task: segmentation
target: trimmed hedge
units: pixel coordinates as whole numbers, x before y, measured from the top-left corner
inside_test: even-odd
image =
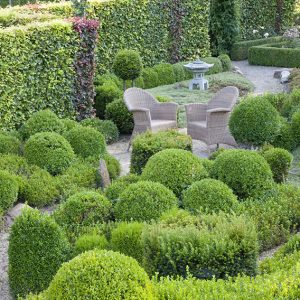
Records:
[[[29,138],[25,145],[24,151],[24,155],[27,160],[30,164],[34,164],[40,167],[45,169],[52,174],[56,175],[68,168],[72,161],[75,157],[73,150],[69,142],[65,138],[60,135],[56,133],[46,132],[42,132],[36,134]]]
[[[19,186],[17,181],[15,177],[7,172],[8,171],[2,171],[1,169],[0,174],[0,208],[1,212],[5,213],[12,207],[14,202],[16,202],[16,201],[18,197]]]
[[[20,154],[21,148],[21,143],[17,137],[10,135],[9,134],[4,132],[0,132],[0,154]]]
[[[257,236],[255,227],[251,221],[241,216],[225,215],[203,215],[199,227],[192,223],[185,226],[178,226],[173,227],[162,224],[154,225],[146,227],[142,234],[142,242],[144,246],[144,264],[145,268],[149,274],[153,274],[158,271],[159,276],[174,276],[179,275],[185,277],[189,274],[199,279],[225,278],[228,276],[235,276],[242,273],[253,276],[257,273],[257,259],[258,251]]]
[[[41,214],[38,210],[27,208],[22,213],[15,221],[11,229],[9,240],[9,247],[8,251],[9,259],[9,268],[8,272],[10,287],[15,297],[20,296],[24,296],[30,292],[39,292],[47,288],[50,282],[63,262],[69,258],[69,246],[63,232],[50,216]]]
[[[273,188],[274,184],[272,172],[266,160],[260,155],[257,152],[244,150],[227,150],[218,155],[217,157],[211,171],[211,176],[216,179],[222,181],[228,185],[241,200],[249,197],[257,197],[262,196]]]
[[[137,174],[141,174],[147,162],[151,156],[160,151],[166,149],[181,149],[189,151],[192,151],[192,140],[190,136],[183,134],[179,133],[174,130],[169,130],[156,133],[148,132],[138,135],[134,140],[132,144],[132,150],[130,171]]]
[[[178,201],[176,197],[171,190],[159,183],[147,181],[141,181],[132,184],[123,192],[122,192],[114,208],[114,213],[117,220],[124,221],[128,221],[132,220],[137,221],[149,221],[158,219],[163,213],[171,209],[176,207],[178,205]]]
[[[256,46],[263,45],[276,42],[279,42],[283,39],[280,37],[269,37],[271,38],[266,38],[253,40],[243,41],[233,44],[230,55],[232,60],[236,60],[236,61],[249,59],[248,58],[248,52],[251,47]]]
[[[75,251],[76,255],[77,255],[90,250],[95,250],[95,249],[99,250],[103,250],[107,248],[108,246],[108,242],[105,236],[103,235],[98,235],[94,233],[95,234],[86,234],[82,235],[76,240],[75,245]]]
[[[174,83],[176,82],[175,76],[172,65],[168,63],[161,63],[159,64],[154,66],[153,69],[158,75],[158,85],[166,85]]]
[[[77,299],[82,299],[89,295],[89,299],[94,300],[101,300],[112,299],[117,300],[130,299],[153,300],[151,282],[145,272],[134,259],[116,252],[101,250],[103,251],[88,251],[76,257],[62,266],[59,270],[50,284],[49,288],[44,293],[46,299],[62,299],[66,300]]]
[[[177,197],[180,197],[182,192],[190,185],[194,182],[202,179],[208,176],[207,172],[202,164],[200,159],[188,151],[179,149],[167,149],[159,152],[153,155],[148,161],[143,171],[142,176],[142,180],[148,180],[161,183],[173,191]]]
[[[72,30],[72,24],[69,22],[58,20],[41,23],[35,23],[22,27],[12,27],[4,29],[0,29],[0,54],[2,63],[0,67],[0,87],[1,95],[0,118],[0,127],[8,129],[19,126],[32,115],[32,113],[48,107],[60,116],[69,116],[73,114],[72,98],[73,94],[74,78],[75,74],[73,65],[76,51],[77,51],[77,33]]]
[[[253,47],[249,49],[249,56],[248,58],[249,64],[256,65],[270,66],[283,67],[300,67],[300,48],[281,48],[279,43],[276,48],[276,44],[273,45],[269,44],[268,45],[258,46]]]

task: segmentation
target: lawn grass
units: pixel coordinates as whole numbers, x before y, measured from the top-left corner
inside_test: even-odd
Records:
[[[298,147],[293,153],[294,158],[291,170],[287,179],[287,182],[295,185],[299,187],[300,187],[300,147]]]
[[[179,110],[179,127],[186,127],[186,120],[185,113],[183,105],[190,103],[204,103],[209,101],[213,96],[217,92],[222,88],[231,85],[238,87],[240,91],[240,95],[243,96],[254,90],[253,84],[247,79],[243,76],[239,74],[231,72],[225,72],[212,75],[208,75],[205,77],[209,80],[210,87],[207,91],[203,91],[195,90],[191,91],[188,89],[188,85],[189,81],[185,81],[169,85],[161,86],[147,90],[153,95],[157,97],[158,96],[165,96],[170,98],[181,106]]]

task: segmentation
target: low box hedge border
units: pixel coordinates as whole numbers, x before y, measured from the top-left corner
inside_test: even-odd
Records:
[[[251,47],[249,50],[248,60],[251,65],[273,66],[280,67],[286,67],[290,68],[295,67],[300,67],[300,48],[285,48],[273,47],[277,44],[266,44],[266,45]],[[278,46],[282,45],[279,42]]]

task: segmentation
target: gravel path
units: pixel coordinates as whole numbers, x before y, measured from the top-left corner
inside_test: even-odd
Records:
[[[266,92],[275,93],[283,92],[287,86],[280,84],[279,79],[273,79],[274,71],[279,70],[290,70],[285,68],[258,66],[249,65],[248,60],[243,61],[233,61],[233,65],[239,68],[248,80],[249,79],[255,85],[255,89],[254,94],[261,94]]]
[[[8,240],[9,234],[7,228],[6,230],[2,230],[0,233],[0,299],[3,300],[11,300],[12,298],[10,294],[8,282],[8,273],[7,275],[8,267],[8,252],[7,254],[8,246]]]

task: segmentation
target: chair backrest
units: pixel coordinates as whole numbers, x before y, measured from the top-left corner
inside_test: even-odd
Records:
[[[208,103],[208,109],[219,108],[226,108],[231,110],[233,108],[237,101],[239,96],[239,89],[233,86],[229,86],[220,90]]]
[[[140,108],[144,108],[152,110],[151,109],[151,107],[157,103],[156,99],[150,94],[144,90],[139,88],[130,88],[125,91],[124,96],[124,100],[127,107],[129,111],[133,109]]]

